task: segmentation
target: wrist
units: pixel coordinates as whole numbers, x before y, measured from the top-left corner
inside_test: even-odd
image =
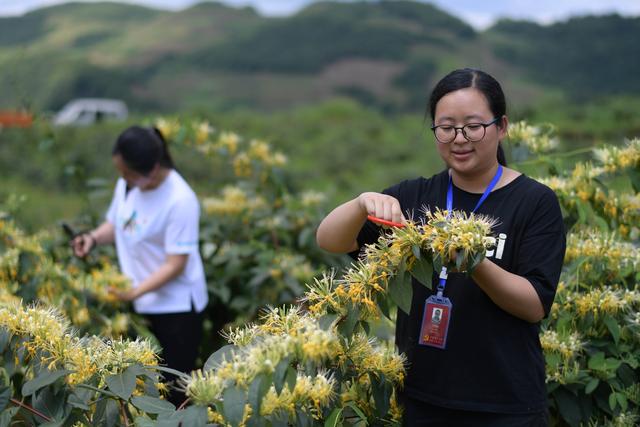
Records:
[[[98,245],[98,242],[96,237],[93,232],[86,233],[86,234],[90,242],[90,246],[89,250],[91,250]]]

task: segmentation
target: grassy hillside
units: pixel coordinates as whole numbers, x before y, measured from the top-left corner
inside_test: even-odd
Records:
[[[377,2],[319,2],[287,18],[264,18],[250,8],[235,9],[218,3],[202,3],[177,13],[118,3],[72,3],[37,10],[20,17],[0,18],[0,109],[25,107],[35,111],[55,110],[71,98],[83,96],[117,97],[126,100],[134,111],[174,111],[179,110],[218,111],[242,107],[271,111],[346,96],[382,111],[422,111],[427,93],[434,81],[452,68],[467,66],[483,68],[495,75],[504,85],[515,106],[595,101],[606,95],[640,96],[640,45],[640,19],[615,16],[577,18],[549,26],[517,21],[502,21],[486,32],[477,33],[467,24],[429,4],[407,1],[381,1]]]

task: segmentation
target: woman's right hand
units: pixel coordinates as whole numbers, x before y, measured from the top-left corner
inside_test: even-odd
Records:
[[[77,236],[71,241],[71,245],[73,249],[74,254],[78,257],[84,257],[95,247],[97,242],[93,236],[89,233],[84,233]]]
[[[359,195],[357,199],[361,209],[368,214],[378,218],[397,223],[404,223],[405,219],[402,213],[399,201],[392,196],[374,192],[366,192]]]

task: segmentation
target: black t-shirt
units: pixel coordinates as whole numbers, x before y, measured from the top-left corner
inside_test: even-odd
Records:
[[[507,413],[527,413],[539,411],[547,407],[544,359],[539,339],[539,326],[513,316],[500,308],[471,279],[460,273],[449,273],[444,295],[451,300],[452,306],[446,349],[441,349],[420,345],[418,341],[426,299],[436,291],[437,275],[434,271],[432,291],[414,280],[410,315],[398,310],[396,329],[396,341],[399,351],[406,354],[409,364],[404,389],[408,396],[437,405],[457,409]],[[510,183],[492,192],[475,213],[490,215],[499,221],[492,231],[498,240],[497,247],[486,257],[506,270],[529,280],[537,293],[547,315],[553,302],[565,252],[565,234],[561,212],[556,196],[549,188],[521,174]],[[404,181],[384,191],[398,199],[405,214],[417,221],[422,215],[424,207],[445,209],[449,174],[446,170],[429,179],[421,178]],[[470,193],[453,186],[453,209],[471,212],[482,195]],[[360,246],[377,241],[381,229],[368,221],[359,233],[358,240]]]

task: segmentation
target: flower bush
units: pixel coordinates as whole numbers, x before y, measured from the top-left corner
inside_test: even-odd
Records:
[[[404,357],[376,332],[380,324],[388,325],[396,307],[406,311],[411,298],[411,277],[429,286],[433,270],[444,266],[470,272],[495,242],[491,236],[492,219],[438,211],[428,213],[426,222],[389,230],[377,244],[366,247],[363,258],[337,273],[340,262],[315,249],[314,230],[325,209],[321,193],[297,193],[286,181],[286,157],[259,140],[247,140],[234,133],[217,131],[208,123],[162,119],[157,124],[172,143],[195,148],[229,176],[229,185],[202,199],[201,247],[214,304],[208,316],[213,319],[222,310],[227,345],[219,349],[209,335],[211,355],[201,370],[179,378],[190,400],[179,409],[162,399],[161,364],[151,341],[111,338],[136,332],[136,317],[120,309],[104,290],[107,285],[128,286],[106,257],[99,256],[82,263],[60,254],[59,239],[53,234],[24,235],[7,216],[0,220],[0,353],[4,363],[0,369],[0,425],[12,420],[34,425],[50,422],[71,425],[242,425],[397,425],[403,414],[395,396],[404,379]],[[551,167],[551,175],[539,179],[557,192],[569,234],[565,263],[551,314],[541,324],[541,342],[545,356],[552,425],[635,426],[640,420],[640,291],[638,287],[640,192],[640,140],[634,139],[619,147],[594,148],[590,161],[577,162],[564,174],[561,167]],[[520,148],[517,161],[553,165],[561,156],[546,154],[556,146],[550,126],[534,127],[521,122],[509,132]]]

